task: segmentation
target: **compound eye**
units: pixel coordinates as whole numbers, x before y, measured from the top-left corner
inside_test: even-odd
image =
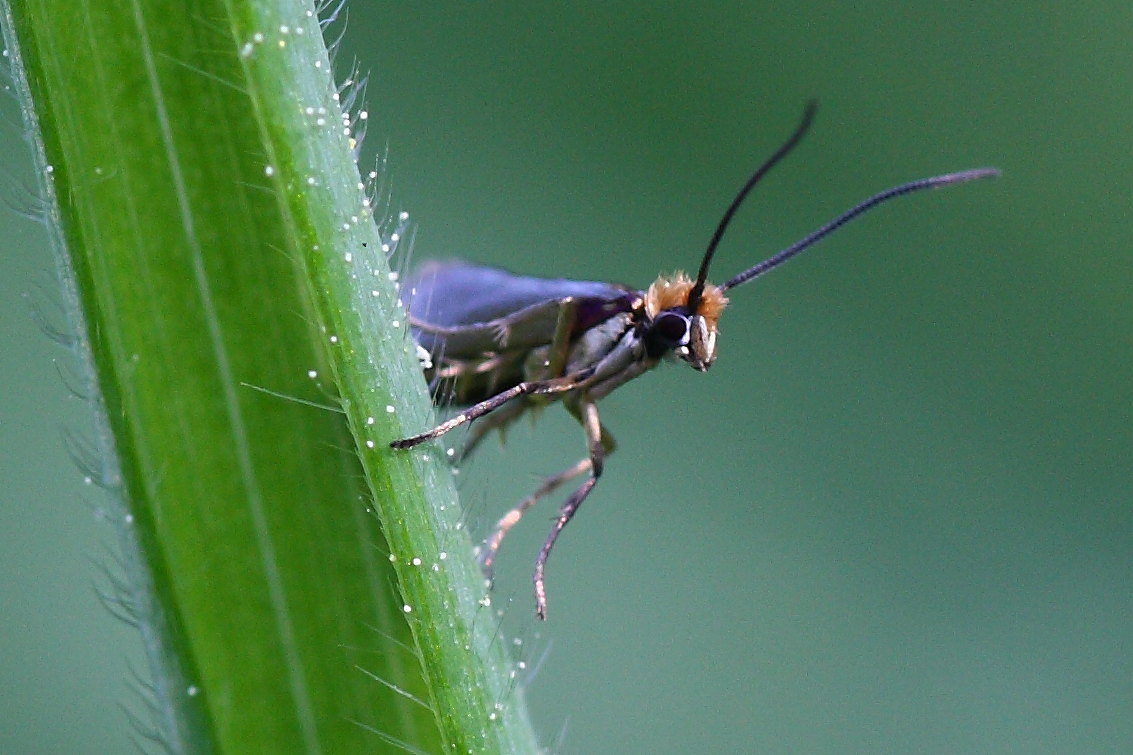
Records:
[[[684,346],[688,344],[689,338],[689,321],[686,316],[673,312],[662,312],[653,320],[652,329],[655,338],[671,347]]]

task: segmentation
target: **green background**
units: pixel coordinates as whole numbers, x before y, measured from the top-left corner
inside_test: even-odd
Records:
[[[355,0],[341,60],[369,69],[370,150],[388,148],[394,202],[417,220],[416,258],[461,256],[523,272],[647,285],[658,272],[694,268],[715,222],[748,172],[788,134],[808,97],[822,100],[815,130],[739,214],[714,264],[717,281],[768,255],[871,192],[910,178],[991,163],[1004,169],[1004,179],[901,200],[857,223],[773,275],[736,291],[722,323],[719,361],[707,375],[667,364],[605,400],[601,415],[621,443],[596,491],[560,541],[548,568],[550,622],[532,619],[529,568],[555,504],[536,509],[504,542],[494,600],[534,675],[527,694],[545,741],[563,752],[1121,752],[1133,741],[1133,326],[1132,174],[1133,8],[1128,2],[996,4],[920,2],[751,4],[443,3],[427,9]],[[141,709],[130,683],[138,640],[97,602],[101,567],[112,567],[114,531],[99,519],[100,494],[85,487],[62,436],[86,434],[85,405],[64,387],[68,356],[35,325],[27,306],[62,324],[42,229],[13,210],[0,213],[0,347],[6,380],[0,398],[0,476],[7,494],[0,510],[0,751],[120,752],[130,747],[131,730],[119,706]],[[459,472],[470,527],[479,533],[538,482],[583,453],[582,432],[555,407],[532,428],[520,422],[503,450],[491,441]],[[29,168],[11,102],[5,102],[4,198],[23,209]]]

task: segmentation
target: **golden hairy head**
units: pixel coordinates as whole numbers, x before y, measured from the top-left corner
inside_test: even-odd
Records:
[[[695,283],[682,271],[678,271],[671,277],[659,276],[650,286],[645,296],[645,305],[648,315],[654,319],[661,311],[687,306],[689,294]],[[695,313],[690,313],[704,318],[705,324],[712,330],[716,330],[718,320],[728,301],[721,288],[706,282]]]
[[[715,360],[716,350],[717,322],[727,303],[722,288],[706,283],[702,289],[694,311],[688,311],[690,295],[696,287],[695,282],[681,271],[669,278],[660,277],[651,285],[645,296],[645,310],[651,321],[647,337],[650,341],[654,352],[660,353],[666,349],[698,371],[706,371]]]

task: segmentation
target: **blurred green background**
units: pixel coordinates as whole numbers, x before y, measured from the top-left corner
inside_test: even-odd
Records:
[[[530,566],[555,504],[536,509],[507,539],[497,568],[496,604],[534,675],[526,690],[543,739],[561,752],[1124,752],[1133,740],[1133,172],[1132,6],[1127,2],[998,4],[924,2],[611,4],[443,3],[428,7],[354,0],[340,64],[356,57],[369,72],[370,151],[388,148],[394,202],[417,220],[416,258],[461,256],[527,273],[648,284],[659,271],[694,269],[715,222],[748,172],[788,134],[808,97],[822,100],[815,130],[739,214],[714,263],[717,281],[768,255],[871,192],[910,178],[989,163],[1003,168],[1004,179],[901,200],[859,222],[773,275],[736,291],[722,324],[720,360],[706,376],[668,364],[603,401],[602,416],[621,443],[596,491],[562,538],[549,565],[550,622],[536,626],[529,591]],[[133,745],[121,704],[136,708],[129,667],[139,665],[138,637],[111,618],[94,595],[114,539],[62,438],[86,430],[85,404],[68,394],[53,362],[66,356],[32,321],[24,294],[60,323],[43,230],[14,211],[3,211],[0,284],[5,389],[0,397],[0,470],[8,498],[0,509],[0,750],[7,752],[122,752]],[[478,534],[533,486],[583,453],[582,434],[560,409],[549,409],[535,426],[517,425],[503,450],[490,441],[459,474],[470,524]],[[2,157],[9,204],[24,206],[29,160],[8,101]]]

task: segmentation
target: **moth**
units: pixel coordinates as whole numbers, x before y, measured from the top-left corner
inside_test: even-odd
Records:
[[[812,101],[791,136],[747,179],[719,221],[693,279],[681,272],[659,277],[644,291],[610,283],[528,277],[462,261],[434,262],[421,266],[402,287],[410,291],[409,320],[414,338],[431,359],[423,363],[435,395],[467,408],[429,430],[391,443],[393,449],[409,449],[474,421],[463,453],[469,453],[490,430],[503,428],[531,408],[557,401],[583,426],[587,456],[545,481],[500,519],[480,550],[481,564],[488,578],[503,537],[532,505],[574,478],[586,477],[563,502],[535,561],[533,581],[537,617],[547,618],[547,600],[544,576],[546,561],[559,536],[596,484],[616,443],[599,418],[598,401],[667,358],[683,361],[700,373],[708,370],[717,357],[718,321],[728,302],[728,292],[774,269],[854,219],[891,199],[915,192],[997,176],[997,169],[981,168],[920,179],[889,188],[862,201],[788,247],[715,286],[707,280],[710,263],[722,237],[741,204],[760,180],[798,144],[813,122],[815,105]]]

